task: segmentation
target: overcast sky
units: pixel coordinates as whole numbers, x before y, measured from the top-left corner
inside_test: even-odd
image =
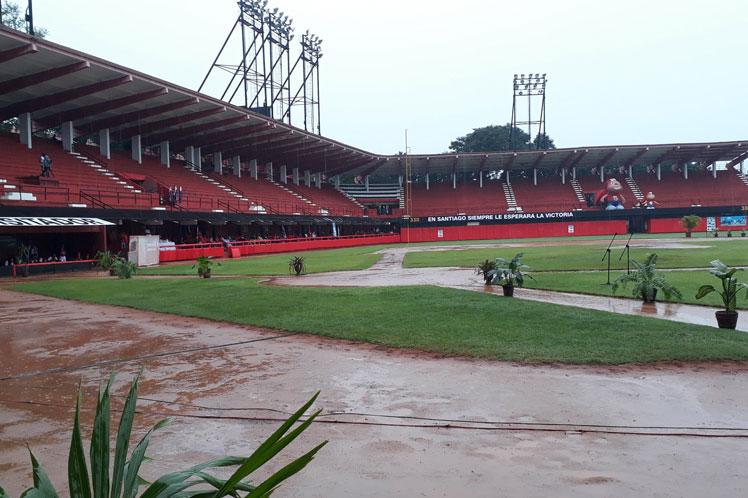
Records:
[[[460,2],[392,0],[365,2],[353,0],[271,0],[270,4],[291,15],[298,34],[309,28],[324,40],[321,70],[323,135],[378,153],[393,153],[404,149],[404,131],[407,127],[413,153],[446,152],[450,141],[478,126],[508,123],[511,115],[513,73],[548,73],[547,130],[559,147],[748,139],[745,123],[748,110],[746,94],[748,41],[748,0],[626,0],[540,0],[521,2],[464,0]],[[196,90],[239,10],[233,0],[63,0],[35,0],[35,22],[49,30],[49,39]]]

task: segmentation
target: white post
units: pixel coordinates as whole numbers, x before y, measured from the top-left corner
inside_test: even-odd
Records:
[[[131,138],[131,158],[139,164],[142,164],[142,146],[141,135],[136,135]],[[168,150],[167,155],[168,157]]]
[[[238,178],[241,178],[241,160],[239,155],[237,155],[232,157],[232,166],[234,175]]]
[[[183,153],[184,159],[185,161],[194,165],[194,147],[192,146],[187,146],[184,151]]]
[[[61,127],[62,141],[63,150],[70,152],[73,151],[74,130],[72,121],[67,121],[62,123]]]
[[[268,162],[265,166],[265,170],[267,179],[271,181],[274,179],[273,170],[273,164],[272,162]]]
[[[661,164],[658,163],[657,166],[657,178],[659,182],[661,179]]]
[[[483,188],[483,171],[481,170],[479,170],[479,187],[482,188]]]
[[[335,187],[338,189],[340,188],[340,175],[335,175],[334,180]]]
[[[30,149],[32,148],[32,119],[30,113],[24,113],[19,116],[20,138],[21,143],[25,145]]]
[[[453,172],[452,175],[453,190],[456,189],[456,173]]]
[[[194,158],[193,162],[196,166],[198,170],[198,171],[202,171],[202,159],[201,148],[196,146],[193,150],[193,158]]]
[[[716,160],[713,164],[712,162],[712,175],[715,180],[717,177],[717,167]]]
[[[318,172],[316,176],[317,176],[316,182],[317,180],[317,188],[320,189],[322,188],[322,173],[320,172]]]
[[[566,175],[565,171],[566,171],[563,167],[561,170],[561,178],[562,184],[566,185],[565,184]]]
[[[286,184],[288,183],[287,178],[287,166],[284,164],[280,166],[279,171],[279,179],[281,183]]]
[[[403,175],[398,175],[398,184],[401,189],[403,185]]]
[[[300,172],[298,167],[294,167],[293,169],[292,167],[292,180],[293,182],[297,187],[300,183]]]
[[[213,166],[214,172],[215,172],[221,175],[223,174],[223,163],[222,152],[214,152],[212,155]]]
[[[427,192],[430,188],[430,181],[429,183],[430,178],[429,173],[426,173],[425,180],[426,188]]]
[[[160,147],[160,163],[168,168],[170,167],[170,152],[169,147],[170,145],[168,140],[161,142]]]
[[[107,159],[111,159],[111,148],[110,129],[106,128],[99,131],[99,154]]]
[[[576,167],[573,167],[572,170],[572,179],[575,180],[576,180]]]
[[[605,167],[603,166],[601,166],[600,171],[600,179],[601,183],[604,183],[604,177]]]
[[[633,167],[634,166],[630,165],[628,167],[628,176],[631,178],[633,178]]]
[[[536,186],[537,186],[537,168],[533,168],[533,185]],[[563,170],[562,171],[563,173]]]
[[[740,164],[740,171],[741,175],[744,174],[744,161],[741,161]]]
[[[687,163],[683,163],[683,178],[687,180],[688,178],[688,165]]]
[[[257,160],[255,159],[251,159],[249,165],[250,175],[254,180],[258,180],[258,169]]]
[[[311,174],[309,170],[305,170],[304,173],[304,182],[305,186],[310,187],[311,185]]]

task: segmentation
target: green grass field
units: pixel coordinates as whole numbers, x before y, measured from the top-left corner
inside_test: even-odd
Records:
[[[606,264],[601,259],[607,246],[606,242],[601,240],[590,245],[558,245],[542,247],[508,248],[482,248],[457,250],[419,252],[412,252],[406,255],[403,265],[408,268],[429,267],[473,267],[481,261],[498,257],[510,258],[519,251],[525,253],[524,262],[536,271],[595,270],[605,269]],[[702,248],[697,247],[686,249],[645,248],[631,248],[631,259],[642,259],[649,253],[654,252],[658,253],[658,268],[692,268],[707,267],[712,260],[719,259],[731,266],[741,266],[748,265],[748,239],[717,240],[701,239],[688,241],[681,239],[676,242],[697,246],[709,246]],[[612,268],[625,268],[625,257],[618,261],[625,240],[614,246],[611,256]]]
[[[619,288],[617,292],[613,294],[610,286],[600,285],[606,282],[607,277],[605,272],[539,272],[534,276],[535,280],[526,280],[525,287],[559,291],[622,297],[633,297],[631,284],[626,288]],[[668,301],[719,307],[723,305],[721,299],[715,292],[699,300],[695,299],[695,295],[700,285],[709,284],[719,288],[720,282],[705,270],[703,271],[672,271],[664,272],[663,276],[683,294],[681,299],[673,298]],[[748,300],[743,292],[737,302],[739,308],[748,309]],[[614,282],[617,277],[626,272],[616,271],[611,273],[611,282]],[[748,280],[748,272],[742,272],[737,275]],[[665,297],[659,293],[657,297],[658,301],[666,301]]]
[[[748,334],[637,316],[627,316],[436,287],[407,287],[339,289],[277,287],[260,285],[251,279],[136,279],[130,280],[106,279],[80,279],[39,281],[13,286],[16,290],[104,304],[110,304],[257,326],[445,354],[514,361],[607,364],[668,361],[748,360]]]
[[[220,266],[214,265],[211,272],[218,275],[255,275],[260,276],[288,274],[288,267],[289,259],[295,255],[304,255],[306,264],[306,273],[314,273],[349,270],[360,270],[368,268],[379,260],[382,255],[373,253],[387,246],[369,246],[349,248],[299,252],[221,260]],[[193,275],[197,273],[190,263],[186,264],[171,265],[139,270],[138,274],[149,275]]]

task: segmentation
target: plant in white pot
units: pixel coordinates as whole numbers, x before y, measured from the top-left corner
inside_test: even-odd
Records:
[[[737,324],[738,314],[736,310],[737,297],[744,289],[748,298],[748,285],[739,281],[735,275],[740,269],[729,267],[719,260],[715,260],[710,263],[711,267],[709,272],[720,280],[723,288],[720,291],[711,285],[703,285],[697,290],[696,298],[701,299],[705,296],[713,292],[717,292],[723,300],[724,309],[715,313],[719,328],[735,329]]]
[[[496,268],[490,271],[491,283],[495,285],[502,285],[504,296],[512,298],[515,287],[523,287],[524,283],[525,277],[532,279],[534,278],[525,272],[531,270],[528,266],[522,263],[523,253],[517,253],[510,261],[502,258],[495,258]]]

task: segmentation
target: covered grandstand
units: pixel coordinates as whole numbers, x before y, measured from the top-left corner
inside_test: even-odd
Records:
[[[406,241],[517,236],[598,234],[626,231],[677,231],[677,219],[687,213],[715,217],[744,214],[748,192],[742,164],[748,156],[748,141],[582,147],[560,149],[458,154],[386,155],[372,153],[305,131],[242,108],[49,41],[0,26],[0,121],[7,123],[0,137],[0,211],[4,217],[96,217],[113,223],[107,240],[116,244],[122,234],[154,233],[178,243],[196,243],[229,239],[332,237],[397,232],[402,228]],[[613,176],[621,182],[625,210],[605,211],[596,203],[598,193]],[[40,174],[39,156],[46,152],[54,163],[49,178]],[[656,193],[657,209],[643,209],[647,192]],[[10,224],[2,229],[6,235],[18,236]]]

